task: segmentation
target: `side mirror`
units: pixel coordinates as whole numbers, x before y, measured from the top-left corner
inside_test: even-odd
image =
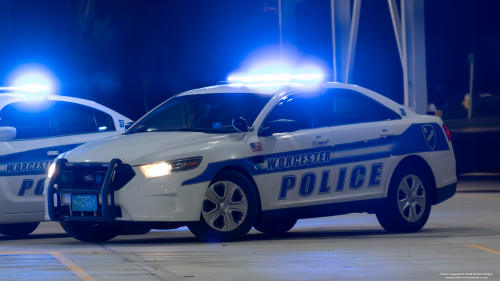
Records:
[[[129,127],[135,123],[135,122],[132,121],[132,122],[125,123],[124,130],[125,128],[125,131],[129,129],[127,128],[131,128]]]
[[[237,130],[241,132],[248,132],[249,130],[247,121],[243,118],[241,117],[237,117],[232,120],[232,126]]]
[[[4,140],[2,141],[14,139],[16,137],[17,131],[15,127],[6,126],[4,127],[0,127],[0,140]]]
[[[287,133],[294,132],[298,130],[298,125],[296,121],[294,120],[284,119],[280,119],[278,120],[270,121],[269,123],[269,127],[263,129],[261,133],[261,136],[266,137],[266,136],[270,136],[275,133]]]

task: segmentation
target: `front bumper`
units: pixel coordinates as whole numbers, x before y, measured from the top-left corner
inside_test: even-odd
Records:
[[[59,221],[77,220],[82,221],[104,221],[108,222],[121,221],[150,222],[178,222],[199,221],[203,197],[209,182],[205,182],[182,186],[183,182],[198,175],[202,169],[199,168],[155,178],[146,178],[138,167],[131,167],[123,163],[118,159],[113,159],[107,168],[101,189],[76,187],[69,189],[64,189],[57,185],[60,171],[65,169],[69,164],[74,167],[75,163],[67,164],[67,159],[59,159],[56,163],[56,169],[47,187],[46,212],[50,220]],[[83,194],[98,194],[99,208],[96,213],[84,212],[83,216],[77,212],[70,212],[71,206],[66,198],[76,193]],[[123,171],[126,167],[128,174],[131,170],[134,175],[123,184]],[[122,184],[116,185],[113,180],[120,180]]]

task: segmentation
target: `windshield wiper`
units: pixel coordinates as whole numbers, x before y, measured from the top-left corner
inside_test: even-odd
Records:
[[[126,133],[128,134],[141,133],[148,132],[146,128],[146,130],[141,129],[143,128],[140,129]]]

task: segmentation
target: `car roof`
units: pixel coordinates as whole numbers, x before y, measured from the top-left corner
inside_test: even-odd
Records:
[[[0,103],[2,103],[9,100],[18,101],[26,101],[47,100],[68,100],[82,102],[92,102],[90,101],[89,101],[77,98],[54,95],[42,95],[30,94],[8,93],[0,93]]]
[[[201,88],[187,91],[180,94],[178,96],[190,95],[201,94],[224,93],[246,93],[263,94],[274,95],[278,91],[286,88],[295,87],[299,87],[303,85],[298,84],[280,83],[276,83],[256,84],[252,85],[235,83],[230,84],[218,85]]]
[[[109,108],[97,103],[93,101],[72,97],[56,95],[26,95],[14,93],[0,93],[0,109],[9,104],[15,102],[24,101],[49,100],[64,101],[76,103],[88,106],[107,112],[115,112]]]

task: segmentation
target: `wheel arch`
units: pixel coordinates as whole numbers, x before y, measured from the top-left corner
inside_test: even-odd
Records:
[[[232,170],[237,172],[241,174],[250,181],[256,193],[258,201],[258,211],[259,209],[258,220],[261,216],[262,210],[262,206],[260,193],[256,183],[254,179],[248,171],[244,168],[238,165],[229,165],[224,167],[217,172],[214,177],[218,175],[220,173],[227,170]]]
[[[407,166],[415,166],[420,169],[428,176],[431,185],[432,201],[432,205],[435,205],[437,198],[437,187],[435,177],[433,172],[430,166],[425,159],[420,156],[416,155],[408,155],[399,162],[396,167],[392,175],[396,173],[400,169]]]

